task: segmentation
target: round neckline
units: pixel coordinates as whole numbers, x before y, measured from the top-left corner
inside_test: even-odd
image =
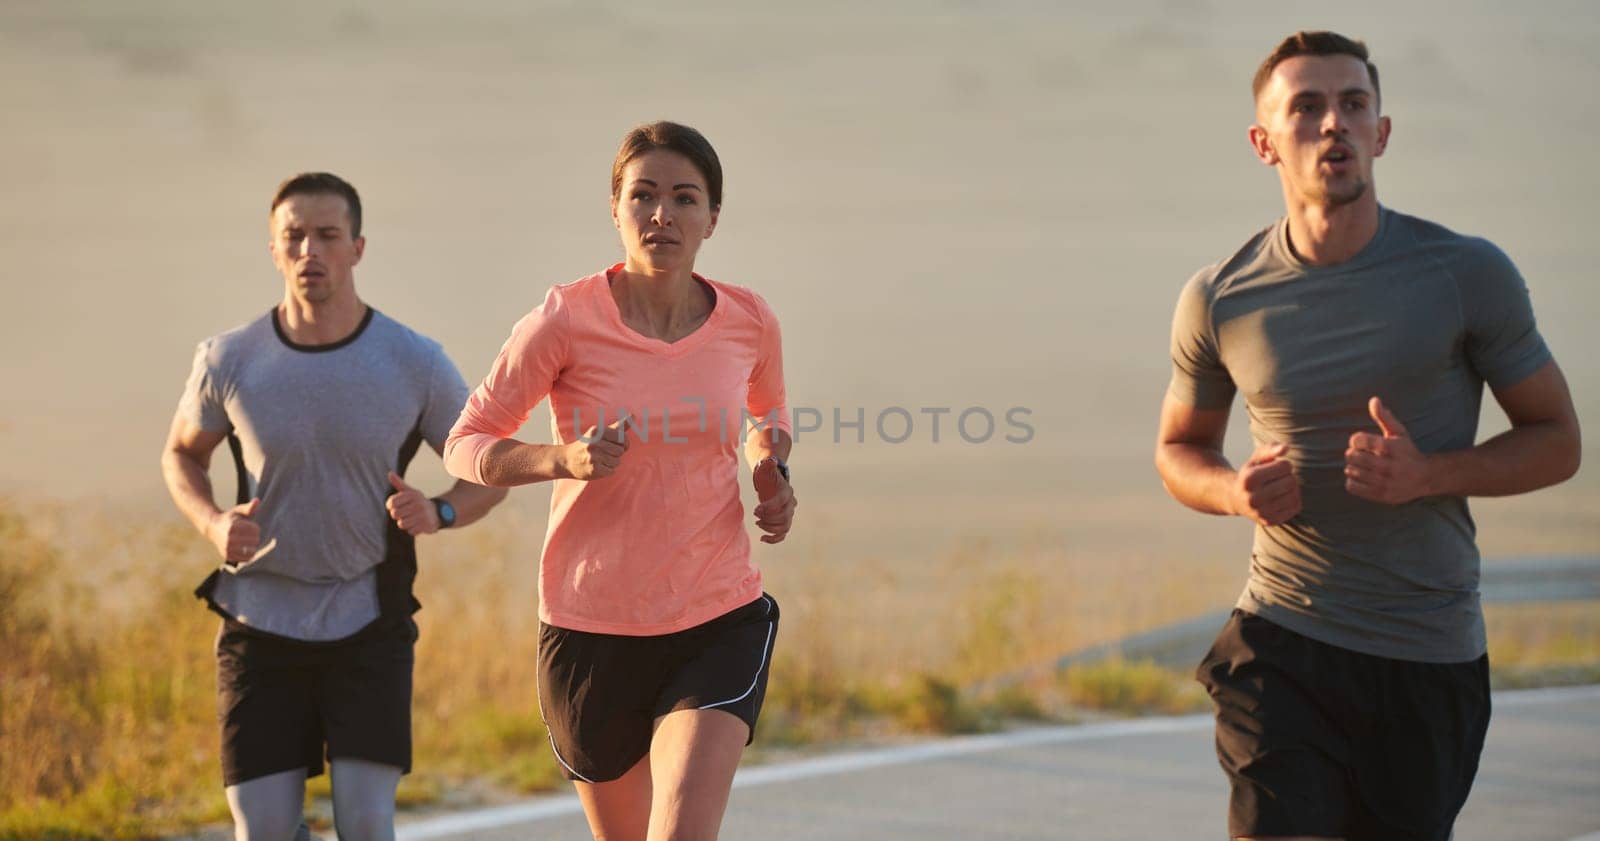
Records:
[[[664,355],[679,355],[702,343],[711,335],[713,326],[721,319],[726,308],[723,304],[728,295],[717,283],[697,273],[691,273],[692,278],[710,288],[713,293],[712,309],[701,324],[688,334],[674,342],[667,342],[661,339],[645,335],[627,325],[611,292],[610,284],[615,275],[622,270],[623,264],[619,262],[601,273],[598,278],[603,304],[613,327],[635,344]]]
[[[375,308],[367,304],[365,313],[355,329],[345,336],[331,343],[313,345],[297,343],[291,339],[282,325],[277,305],[270,312],[270,317],[274,331],[281,342],[288,348],[299,352],[314,353],[328,352],[348,346],[359,338],[371,323],[376,312]]]
[[[1328,265],[1314,265],[1306,262],[1296,254],[1290,243],[1288,217],[1283,217],[1278,223],[1274,238],[1274,245],[1281,258],[1295,269],[1305,274],[1336,273],[1359,267],[1382,249],[1380,247],[1389,230],[1392,212],[1386,206],[1379,204],[1378,227],[1371,239],[1353,256],[1339,263]]]

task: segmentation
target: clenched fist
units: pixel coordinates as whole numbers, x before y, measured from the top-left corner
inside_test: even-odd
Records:
[[[390,518],[403,530],[413,536],[437,532],[440,527],[437,509],[432,500],[420,490],[408,484],[394,471],[389,471],[388,480],[395,492],[387,498],[385,505]]]
[[[217,549],[225,562],[236,565],[250,561],[259,549],[261,533],[259,524],[252,520],[260,505],[260,498],[254,498],[249,501],[213,515],[205,534]]]
[[[1291,463],[1284,458],[1288,451],[1286,444],[1262,444],[1238,472],[1233,488],[1233,508],[1236,513],[1249,518],[1263,526],[1278,526],[1300,513],[1302,505],[1299,483]]]
[[[579,440],[565,446],[561,452],[561,463],[571,478],[582,480],[602,479],[611,476],[616,470],[629,447],[623,425],[628,418],[624,417],[601,430],[596,426],[591,426]]]
[[[792,487],[779,470],[776,459],[769,457],[759,461],[753,470],[753,482],[759,501],[754,511],[757,526],[767,533],[760,538],[763,543],[774,544],[782,542],[791,528],[797,504]]]
[[[1345,457],[1346,490],[1355,496],[1372,501],[1392,505],[1403,504],[1428,494],[1428,460],[1415,445],[1405,427],[1377,396],[1369,400],[1369,413],[1378,426],[1380,434],[1360,432],[1351,435]]]

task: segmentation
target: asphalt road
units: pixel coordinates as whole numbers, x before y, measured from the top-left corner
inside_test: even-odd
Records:
[[[746,768],[739,773],[722,834],[724,839],[879,841],[938,839],[1224,839],[1226,784],[1214,760],[1209,716],[1188,716],[1066,727],[1041,728]],[[1457,824],[1457,841],[1569,841],[1600,832],[1600,686],[1497,694],[1488,742],[1473,794]],[[403,824],[398,835],[404,841],[431,839],[585,839],[590,837],[575,798],[567,794],[494,809]]]

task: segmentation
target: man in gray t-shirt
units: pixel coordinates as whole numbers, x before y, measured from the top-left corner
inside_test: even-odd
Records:
[[[1234,837],[1446,838],[1470,787],[1488,720],[1486,641],[1478,594],[1479,561],[1466,496],[1522,493],[1565,480],[1578,468],[1578,425],[1566,384],[1536,328],[1527,288],[1510,260],[1494,245],[1379,206],[1372,183],[1373,160],[1383,152],[1391,126],[1381,114],[1377,73],[1362,43],[1324,32],[1291,35],[1263,62],[1254,86],[1258,120],[1248,134],[1257,157],[1278,171],[1288,213],[1229,257],[1192,277],[1179,297],[1172,334],[1173,375],[1162,410],[1156,465],[1171,495],[1196,511],[1247,516],[1257,524],[1248,580],[1235,612],[1198,672],[1218,706],[1218,756],[1233,785],[1229,830]],[[1237,470],[1221,454],[1228,413],[1236,393],[1243,396],[1256,448]],[[1484,383],[1512,421],[1512,430],[1481,444],[1474,443]]]
[[[479,520],[506,492],[463,482],[433,500],[404,481],[405,470],[422,442],[439,452],[468,394],[464,382],[439,345],[365,305],[355,292],[353,270],[364,250],[359,197],[349,184],[328,173],[307,173],[283,182],[271,204],[272,255],[286,282],[283,301],[259,319],[201,342],[163,453],[163,473],[174,501],[221,555],[222,564],[196,591],[225,619],[217,644],[224,779],[240,838],[289,838],[300,824],[306,777],[321,773],[324,750],[331,760],[336,825],[341,838],[393,838],[394,787],[410,765],[409,715],[414,612],[415,536]],[[206,473],[212,451],[227,440],[237,475],[237,505],[218,508]]]

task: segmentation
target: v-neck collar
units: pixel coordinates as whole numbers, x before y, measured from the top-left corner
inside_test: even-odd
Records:
[[[693,279],[709,286],[715,292],[711,311],[706,318],[694,331],[674,342],[667,342],[658,338],[643,335],[625,323],[610,288],[611,279],[624,268],[622,263],[617,263],[598,276],[599,293],[603,299],[602,305],[616,331],[634,345],[660,355],[669,356],[679,356],[705,343],[712,335],[727,309],[726,300],[728,296],[713,282],[696,273],[692,273]]]

